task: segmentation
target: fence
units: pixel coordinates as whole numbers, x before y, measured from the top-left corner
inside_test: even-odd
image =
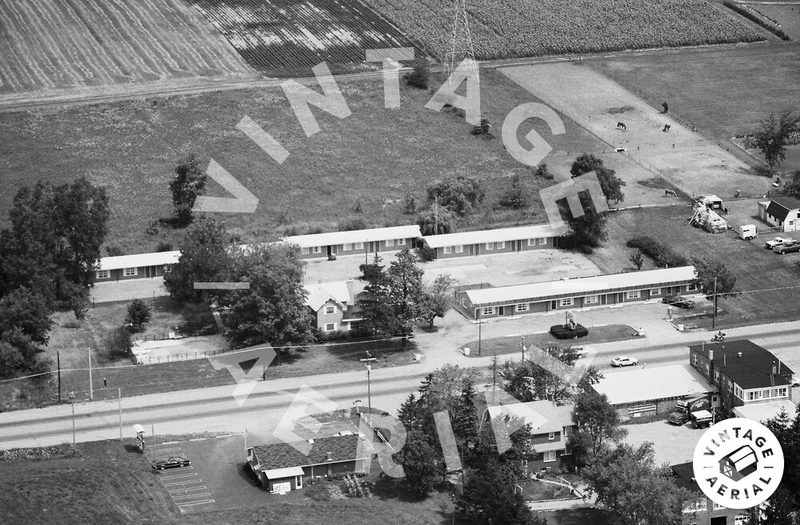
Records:
[[[175,362],[184,361],[188,361],[207,358],[207,357],[223,353],[223,350],[206,350],[208,351],[194,352],[170,353],[153,356],[147,355],[147,354],[135,356],[136,363],[142,365],[148,365]]]

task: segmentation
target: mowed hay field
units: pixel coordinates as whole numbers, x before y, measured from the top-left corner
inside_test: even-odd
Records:
[[[759,41],[768,38],[768,33],[745,23],[730,11],[720,5],[700,0],[578,0],[567,2],[556,0],[469,0],[468,5],[468,18],[476,56],[480,60],[571,53],[587,53],[617,50]],[[440,59],[448,56],[452,35],[454,2],[450,0],[364,0],[390,19]]]
[[[254,68],[263,71],[310,75],[310,68],[323,61],[331,65],[359,64],[365,62],[365,49],[414,47],[413,43],[398,29],[367,6],[357,1],[344,3],[336,0],[310,0],[301,2],[296,0],[189,0]]]
[[[243,78],[253,75],[253,71],[201,15],[182,0],[0,0],[0,94],[39,90],[203,77]]]
[[[483,181],[488,195],[480,209],[460,222],[459,227],[481,228],[499,224],[546,222],[535,190],[554,182],[534,175],[534,170],[516,161],[506,152],[499,136],[489,139],[471,135],[472,126],[453,110],[434,111],[424,108],[432,93],[402,86],[400,109],[385,109],[382,79],[337,82],[353,114],[341,120],[318,109],[313,110],[322,130],[307,139],[281,89],[231,91],[162,100],[138,101],[49,112],[24,112],[5,114],[0,122],[0,181],[7,190],[0,194],[0,225],[5,224],[15,191],[42,178],[60,184],[82,175],[107,188],[112,206],[109,240],[129,253],[153,251],[160,240],[177,241],[184,231],[164,229],[157,236],[144,233],[149,222],[173,214],[168,185],[178,158],[195,151],[206,165],[212,157],[261,200],[254,215],[221,216],[232,231],[242,234],[244,242],[295,226],[300,234],[312,228],[335,230],[341,220],[361,219],[369,226],[414,223],[415,215],[403,215],[403,198],[410,193],[422,207],[427,185],[446,176],[466,175]],[[537,100],[501,74],[491,70],[482,75],[482,114],[491,121],[497,136],[504,118],[516,105]],[[582,152],[599,150],[605,146],[565,117],[566,134],[552,137],[545,122],[531,119],[520,127],[518,136],[523,137],[534,127],[555,149],[545,161],[551,165],[558,156],[565,164]],[[284,163],[279,165],[235,127],[245,114],[258,123],[291,153]],[[495,208],[512,175],[520,173],[534,200],[530,207],[516,212]],[[209,179],[208,193],[215,196],[228,196],[222,188]]]

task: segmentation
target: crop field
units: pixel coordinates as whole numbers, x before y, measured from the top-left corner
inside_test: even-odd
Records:
[[[345,64],[362,63],[365,59],[364,49],[404,47],[414,46],[398,29],[360,2],[342,2],[335,0],[189,0],[224,36],[247,62],[258,70],[274,72],[275,70],[292,71],[307,69],[323,61],[332,64]]]
[[[197,12],[180,0],[0,0],[0,94],[39,90],[200,77],[245,77],[255,73]]]
[[[556,0],[471,0],[467,2],[469,23],[477,59],[494,59],[569,53],[584,53],[659,47],[674,47],[765,40],[768,34],[747,25],[719,5],[699,0],[656,0],[645,2],[634,0],[579,0],[568,2]],[[447,57],[452,31],[452,0],[423,0],[412,2],[405,0],[364,0],[390,19],[439,58]]]

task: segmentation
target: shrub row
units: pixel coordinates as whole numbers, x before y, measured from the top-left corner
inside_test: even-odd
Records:
[[[729,0],[724,0],[723,4],[733,10],[768,30],[783,40],[790,40],[789,36],[780,28],[780,26],[765,17],[752,8]]]
[[[684,256],[675,252],[663,244],[648,236],[634,237],[627,241],[626,245],[631,248],[639,249],[642,253],[648,256],[655,262],[657,266],[668,267],[684,266],[689,264],[689,260]]]

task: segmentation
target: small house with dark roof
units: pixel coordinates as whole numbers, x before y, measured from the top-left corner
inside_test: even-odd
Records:
[[[675,484],[690,491],[697,497],[684,503],[682,523],[688,525],[692,524],[707,523],[726,525],[739,525],[747,522],[746,518],[750,515],[747,510],[730,509],[715,503],[702,493],[695,479],[692,462],[689,462],[670,466]]]
[[[336,474],[349,473],[365,473],[370,456],[371,443],[365,442],[362,436],[346,430],[338,435],[309,440],[296,443],[280,443],[247,448],[247,464],[263,486],[271,492],[281,493],[302,488],[305,479],[321,477],[331,477]]]
[[[772,226],[778,228],[782,231],[789,232],[800,230],[800,200],[790,197],[782,197],[775,197],[768,201],[759,202],[759,217]]]
[[[791,400],[793,377],[793,371],[774,354],[750,341],[745,339],[689,346],[690,364],[710,383],[718,388],[724,407],[729,410],[748,404]]]

